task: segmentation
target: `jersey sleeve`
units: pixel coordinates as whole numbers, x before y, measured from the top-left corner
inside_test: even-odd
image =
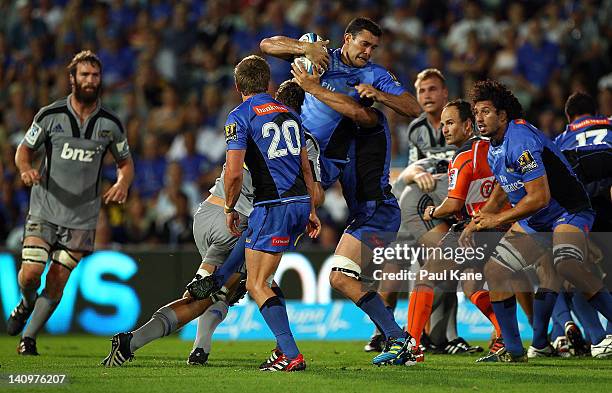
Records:
[[[321,182],[321,172],[319,159],[320,155],[320,149],[318,144],[314,138],[306,136],[306,146],[308,157],[310,163],[313,176],[315,182]]]
[[[225,132],[225,137],[227,146],[227,150],[246,150],[247,144],[248,129],[244,123],[233,111],[228,117],[227,121],[224,128]]]
[[[112,128],[111,133],[111,142],[109,148],[116,162],[122,161],[126,159],[130,156],[130,151],[126,136],[124,132],[117,126]]]
[[[375,75],[375,79],[373,85],[377,89],[389,94],[400,95],[406,91],[402,84],[396,76],[382,67],[376,67],[374,70]]]
[[[534,133],[527,130],[527,131],[519,133],[514,137],[519,143],[510,143],[509,160],[510,164],[513,170],[522,177],[523,182],[528,182],[546,175],[546,173],[542,158],[543,148],[543,144]]]
[[[436,173],[436,164],[437,160],[433,158],[425,158],[421,159],[414,162],[410,164],[412,165],[413,164],[419,166],[424,170],[429,173],[434,174]]]
[[[448,197],[466,201],[470,185],[473,179],[473,161],[471,156],[465,152],[456,157],[449,167],[448,172],[449,181],[448,184]]]
[[[35,116],[33,121],[30,127],[26,133],[21,143],[33,150],[37,151],[40,147],[46,140],[48,136],[48,132],[47,132],[44,119],[43,120],[39,120],[42,111]]]

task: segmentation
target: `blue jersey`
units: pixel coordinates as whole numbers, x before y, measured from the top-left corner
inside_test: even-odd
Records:
[[[590,208],[590,201],[582,184],[578,179],[561,151],[540,131],[524,120],[512,120],[508,126],[502,142],[498,144],[492,142],[488,154],[488,161],[491,169],[500,185],[506,193],[512,205],[516,205],[526,194],[524,186],[525,183],[547,175],[551,196],[549,204],[528,219],[528,224],[534,227],[547,227],[560,216],[565,213],[576,213]]]
[[[376,126],[369,128],[356,126],[348,153],[349,161],[342,172],[340,180],[345,198],[350,211],[353,211],[355,206],[360,203],[370,201],[378,201],[394,199],[389,181],[391,154],[391,138],[389,126],[383,113],[376,109],[379,121]]]
[[[301,126],[298,116],[286,106],[273,99],[268,93],[252,96],[229,113],[225,128],[227,150],[246,150],[245,163],[251,172],[254,189],[254,206],[266,203],[286,202],[309,199],[302,171],[300,154],[301,148],[305,146],[304,132]]]
[[[572,150],[584,151],[607,150],[612,149],[612,120],[603,116],[583,116],[568,125],[563,133],[556,137],[554,141],[557,146],[563,151]]]
[[[335,163],[341,165],[346,164],[348,151],[356,125],[352,120],[345,117],[307,92],[302,106],[301,117],[303,125],[313,134],[319,143],[321,150],[322,182],[324,186],[328,186],[335,181],[338,174],[330,167]],[[320,81],[322,86],[334,92],[345,94],[360,102],[362,102],[355,88],[359,84],[363,83],[368,84],[384,92],[396,95],[400,95],[406,91],[395,76],[379,65],[369,62],[363,67],[354,67],[344,64],[341,59],[341,49],[329,50],[330,58],[329,67],[321,77]]]

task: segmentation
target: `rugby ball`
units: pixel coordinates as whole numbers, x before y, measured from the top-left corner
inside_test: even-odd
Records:
[[[308,73],[311,74],[313,73],[313,63],[308,59],[304,56],[299,56],[294,59],[294,62],[299,65]],[[306,33],[302,35],[299,39],[299,41],[313,43],[319,41],[324,41],[321,37],[315,33]],[[320,69],[318,73],[322,74],[324,70]]]

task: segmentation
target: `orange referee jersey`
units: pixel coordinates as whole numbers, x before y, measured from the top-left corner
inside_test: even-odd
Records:
[[[491,194],[495,184],[495,178],[488,164],[487,158],[488,150],[490,145],[489,141],[478,137],[473,137],[458,149],[449,166],[448,171],[449,182],[448,193],[448,197],[458,199],[465,202],[465,208],[468,214],[472,216],[484,205]]]

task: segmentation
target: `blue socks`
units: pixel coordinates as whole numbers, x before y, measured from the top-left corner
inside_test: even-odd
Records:
[[[572,300],[573,306],[573,310],[577,316],[584,330],[585,334],[590,340],[595,345],[605,338],[605,333],[599,319],[598,313],[586,299],[583,293],[575,292]]]
[[[294,359],[300,354],[290,328],[287,313],[285,307],[277,295],[267,299],[268,300],[259,308],[261,313],[268,326],[275,336],[279,349],[290,359]]]
[[[550,334],[551,338],[551,341],[553,341],[558,337],[565,336],[565,324],[569,321],[573,321],[570,311],[568,303],[568,297],[571,295],[567,293],[560,293],[557,298],[552,314],[553,326],[552,330]]]
[[[612,296],[607,290],[603,290],[598,292],[587,301],[609,321],[612,320]]]
[[[533,335],[532,346],[539,349],[545,348],[548,344],[548,339],[547,335],[549,322],[558,297],[557,293],[545,288],[540,288],[536,293],[534,299]]]
[[[517,309],[515,296],[514,296],[502,301],[492,301],[492,306],[502,331],[502,335],[507,351],[512,354],[519,356],[523,354],[523,348],[516,315]]]
[[[245,247],[246,231],[244,231],[232,250],[230,254],[223,264],[211,275],[220,288],[226,283],[229,278],[241,268],[245,261]]]
[[[387,309],[378,293],[374,292],[368,292],[355,304],[366,313],[384,335],[387,338],[393,337],[394,338],[404,337],[405,333],[395,321],[392,313]]]

